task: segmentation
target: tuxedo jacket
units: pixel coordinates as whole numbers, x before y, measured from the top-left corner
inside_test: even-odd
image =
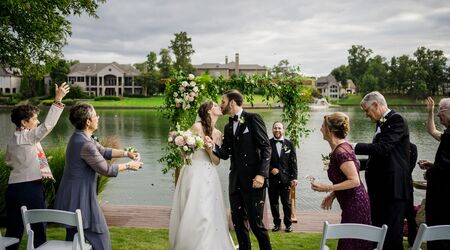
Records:
[[[290,185],[291,180],[297,179],[297,162],[295,148],[292,142],[286,139],[283,140],[281,147],[281,155],[278,154],[276,145],[277,143],[273,137],[270,141],[272,151],[269,172],[269,184],[271,184],[281,180],[281,184],[286,185]],[[279,171],[278,175],[273,175],[270,173],[276,167]]]
[[[231,158],[231,162],[229,178],[229,193],[232,194],[240,189],[244,191],[248,191],[252,190],[253,180],[257,174],[267,178],[269,173],[269,166],[271,154],[271,148],[265,125],[260,115],[255,113],[249,113],[243,110],[234,135],[233,132],[233,120],[225,125],[223,143],[221,147],[216,146],[214,153],[221,159],[226,159]],[[266,180],[264,186],[268,186]]]
[[[409,131],[407,123],[405,119],[394,111],[390,111],[386,116],[386,121],[381,124],[377,124],[379,130],[374,137],[372,143],[357,143],[355,147],[355,153],[358,155],[369,155],[366,164],[366,179],[369,195],[372,201],[384,201],[396,199],[410,199],[412,185],[410,169],[410,146]]]

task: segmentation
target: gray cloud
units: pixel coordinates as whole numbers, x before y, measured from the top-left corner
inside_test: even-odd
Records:
[[[99,20],[84,15],[70,18],[73,25],[73,34],[64,50],[65,57],[69,59],[78,59],[84,62],[105,62],[134,63],[143,61],[150,50],[158,52],[162,48],[167,48],[175,32],[186,31],[191,38],[196,52],[192,58],[194,64],[209,62],[223,62],[226,55],[232,61],[236,52],[240,53],[240,63],[254,63],[262,65],[271,66],[283,59],[288,59],[292,65],[300,65],[304,74],[317,76],[327,74],[335,67],[347,62],[347,50],[354,44],[360,44],[387,58],[404,54],[412,55],[418,46],[443,50],[448,58],[450,51],[450,1],[423,1],[419,0],[381,1],[350,0],[344,1],[308,0],[299,1],[283,0],[279,1],[257,0],[238,1],[174,0],[170,1],[154,0],[109,0],[98,9]]]

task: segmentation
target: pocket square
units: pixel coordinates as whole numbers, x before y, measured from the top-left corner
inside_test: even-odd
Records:
[[[250,132],[249,131],[247,126],[243,132],[243,134]]]
[[[285,150],[285,154],[288,154],[292,151],[290,150],[286,151]]]

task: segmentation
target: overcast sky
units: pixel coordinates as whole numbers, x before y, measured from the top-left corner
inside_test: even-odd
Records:
[[[235,53],[240,53],[240,64],[257,64],[270,67],[287,58],[291,64],[300,66],[304,75],[319,76],[329,74],[334,67],[347,63],[348,49],[355,44],[360,44],[387,58],[404,54],[411,55],[420,46],[444,51],[446,57],[450,59],[450,0],[422,0],[371,1],[367,0],[330,1],[320,0],[231,0],[225,1],[203,0],[108,0],[98,8],[98,20],[85,16],[71,18],[73,33],[63,51],[66,59],[77,59],[83,62],[110,62],[115,61],[122,64],[131,64],[145,61],[150,50],[159,53],[161,48],[167,48],[176,33],[184,30],[191,37],[195,53],[192,57],[192,64],[211,63],[224,63],[225,55],[233,62]]]

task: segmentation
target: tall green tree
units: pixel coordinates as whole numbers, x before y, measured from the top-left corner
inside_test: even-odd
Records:
[[[348,66],[351,78],[355,83],[359,88],[358,84],[360,84],[363,76],[367,69],[369,59],[372,53],[372,49],[367,49],[361,45],[352,45],[352,47],[348,50],[349,54],[348,59]]]
[[[442,94],[444,93],[439,91],[444,89],[444,85],[447,80],[446,72],[447,64],[446,66],[447,60],[442,50],[434,50],[428,49],[424,47],[420,47],[413,53],[416,58],[418,69],[426,72],[422,80],[426,83],[430,95]]]
[[[173,66],[176,71],[183,71],[187,73],[193,73],[194,69],[191,63],[191,55],[195,53],[192,44],[192,39],[188,36],[186,32],[174,33],[175,37],[173,41],[171,39],[169,48],[170,48],[175,56],[175,61]]]
[[[157,54],[155,52],[151,51],[147,56],[147,62],[146,60],[147,65],[147,69],[149,72],[157,70]]]
[[[348,67],[349,66],[343,65],[338,66],[340,67],[334,68],[331,72],[331,73],[339,83],[340,81],[342,85],[345,88],[347,88],[347,79],[351,79],[350,74]]]
[[[44,63],[54,59],[61,54],[62,47],[67,43],[66,38],[71,35],[71,24],[66,18],[71,15],[79,15],[85,12],[89,15],[95,17],[98,4],[104,2],[104,0],[77,0],[69,1],[59,0],[53,1],[29,0],[25,1],[17,0],[0,1],[0,63],[18,67],[22,69],[24,65]]]
[[[172,64],[172,60],[170,56],[170,51],[167,49],[163,48],[162,50],[161,48],[159,55],[160,55],[160,60],[157,62],[157,66],[160,70],[160,74],[161,78],[165,78],[166,79],[171,77],[173,70]]]
[[[59,0],[51,1],[31,0],[24,1],[20,0],[5,0],[0,2],[0,64],[13,66],[21,69],[24,76],[29,77],[31,95],[35,95],[35,77],[41,78],[46,73],[42,65],[49,66],[56,62],[61,55],[62,48],[67,42],[67,37],[71,35],[71,24],[67,19],[68,16],[86,13],[90,16],[96,17],[96,11],[98,7],[98,3],[102,3],[106,0],[75,0],[69,1]]]

